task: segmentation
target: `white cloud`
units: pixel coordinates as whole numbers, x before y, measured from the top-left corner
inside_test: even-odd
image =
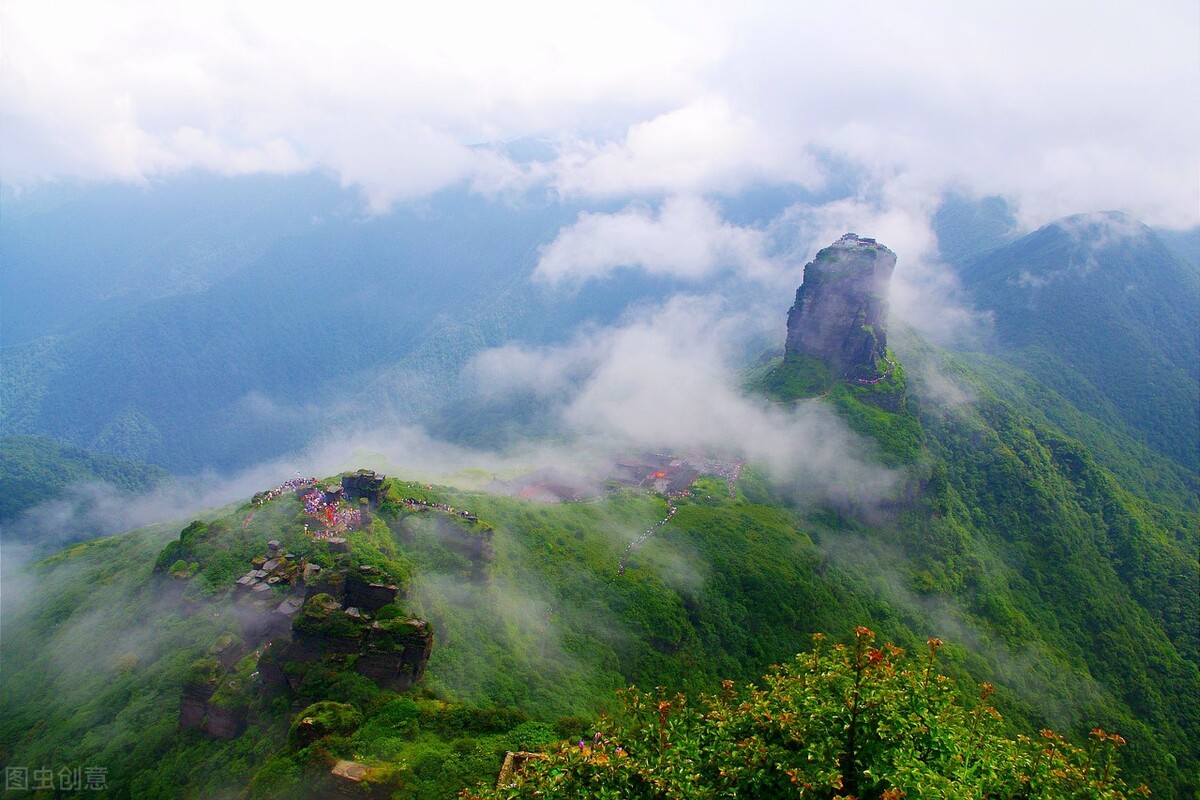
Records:
[[[693,280],[709,276],[724,268],[733,268],[746,274],[766,273],[772,271],[763,254],[764,234],[757,230],[729,225],[711,204],[697,197],[685,196],[666,199],[656,217],[645,205],[634,205],[614,214],[582,213],[574,224],[562,230],[553,242],[544,248],[534,273],[535,277],[549,282],[578,281],[605,276],[618,267],[635,266],[652,275],[664,275]]]
[[[842,162],[881,186],[895,180],[1011,197],[1030,226],[1070,213],[1122,209],[1153,224],[1196,224],[1200,159],[1200,51],[1195,40],[1200,8],[1185,0],[1143,4],[1015,1],[998,6],[976,4],[847,2],[836,5],[608,0],[604,4],[550,2],[399,4],[351,2],[338,5],[186,1],[163,5],[127,0],[11,0],[3,5],[2,171],[9,186],[67,176],[140,180],[197,166],[226,173],[327,168],[362,189],[374,209],[466,180],[488,192],[538,179],[569,197],[706,194],[774,182],[820,187],[823,158]],[[473,145],[525,137],[558,143],[559,156],[536,170],[520,169]]]
[[[619,196],[634,193],[707,192],[718,191],[733,192],[755,183],[794,183],[814,187],[822,183],[822,174],[814,159],[804,151],[802,138],[790,142],[764,131],[755,120],[736,111],[725,97],[707,96],[653,118],[630,126],[622,139],[601,144],[581,143],[567,150],[556,165],[556,187],[566,195]]]
[[[892,319],[912,326],[939,344],[975,342],[987,320],[977,312],[959,284],[954,272],[941,263],[936,235],[931,227],[931,217],[941,197],[934,186],[925,185],[911,176],[896,176],[856,195],[816,206],[796,205],[786,210],[774,227],[794,229],[793,238],[807,248],[795,255],[806,262],[846,232],[855,232],[875,239],[897,253],[897,264],[889,288],[889,306]]]
[[[892,489],[895,475],[873,464],[870,448],[846,429],[837,416],[818,400],[787,409],[742,392],[734,366],[737,351],[746,340],[766,328],[782,332],[783,316],[762,317],[760,309],[732,309],[713,297],[676,296],[663,306],[636,310],[620,325],[585,333],[566,345],[532,349],[510,347],[485,352],[476,358],[490,374],[505,373],[509,389],[535,390],[544,378],[543,364],[581,364],[573,381],[558,384],[554,392],[543,393],[548,412],[577,446],[596,452],[653,447],[685,452],[696,449],[712,453],[739,454],[768,471],[772,478],[804,495],[869,506]]]

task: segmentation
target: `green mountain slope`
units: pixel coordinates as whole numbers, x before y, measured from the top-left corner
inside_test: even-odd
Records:
[[[80,483],[102,482],[131,495],[144,492],[168,478],[168,473],[157,467],[100,455],[43,437],[27,436],[11,436],[0,439],[0,472],[4,481],[4,492],[0,500],[0,523],[10,522],[35,505],[59,498],[67,487]]]
[[[1113,426],[1126,425],[1137,437],[1194,473],[1200,472],[1200,290],[1195,270],[1175,256],[1150,229],[1125,216],[1115,213],[1069,217],[975,259],[960,270],[961,279],[980,307],[993,312],[996,332],[1010,359],[1085,412]]]
[[[1091,727],[1120,731],[1129,741],[1121,760],[1131,782],[1147,781],[1159,796],[1191,796],[1197,771],[1200,730],[1191,709],[1198,703],[1196,514],[1130,493],[1079,444],[989,389],[986,371],[931,350],[912,355],[881,396],[835,389],[829,395],[860,433],[883,434],[884,452],[908,476],[895,500],[864,518],[845,509],[797,507],[750,469],[731,494],[723,481],[702,480],[668,518],[668,501],[650,495],[618,494],[599,502],[544,505],[489,495],[394,482],[370,529],[349,537],[353,561],[385,568],[402,583],[402,611],[429,621],[436,639],[421,695],[399,695],[337,670],[275,696],[255,689],[253,658],[231,667],[231,700],[248,713],[248,729],[230,741],[178,729],[179,698],[191,665],[239,630],[232,583],[270,537],[297,554],[321,558],[321,546],[304,537],[300,504],[290,496],[216,513],[196,545],[159,552],[175,535],[166,527],[79,545],[38,565],[20,608],[5,605],[3,748],[10,764],[52,759],[110,764],[118,795],[201,796],[251,784],[251,796],[281,796],[327,776],[332,758],[357,759],[404,796],[433,796],[494,774],[503,750],[521,748],[524,734],[541,730],[541,741],[587,733],[586,719],[613,705],[613,691],[630,683],[706,692],[722,679],[751,680],[806,647],[814,630],[842,637],[849,623],[867,624],[909,649],[933,635],[949,640],[942,667],[959,678],[992,681],[1010,732],[1056,727],[1082,743]],[[316,701],[348,704],[346,729],[306,741],[288,733]],[[944,412],[912,375],[938,368],[975,393],[974,401]],[[479,523],[406,507],[406,496],[471,510]],[[649,529],[655,531],[618,572],[625,544]],[[488,531],[486,548],[472,543],[479,524]],[[457,729],[440,716],[457,709]],[[151,572],[156,559],[173,574]]]

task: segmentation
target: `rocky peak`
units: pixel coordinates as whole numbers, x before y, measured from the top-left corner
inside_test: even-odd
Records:
[[[885,368],[888,284],[896,262],[896,254],[873,239],[847,233],[830,246],[820,250],[814,260],[805,266],[803,280],[788,316],[786,354],[814,357],[825,363],[842,377],[867,380],[879,377]]]

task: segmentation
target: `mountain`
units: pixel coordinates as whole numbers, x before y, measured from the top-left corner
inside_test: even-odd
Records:
[[[1192,267],[1194,271],[1200,272],[1200,227],[1194,227],[1187,230],[1160,229],[1155,231],[1162,241],[1183,261]]]
[[[1018,223],[1005,200],[996,196],[974,199],[951,193],[945,196],[932,218],[931,223],[937,237],[939,254],[947,264],[960,264],[991,250],[1014,241],[1019,235]]]
[[[1200,466],[1200,278],[1149,229],[1125,215],[1114,213],[1068,217],[972,260],[960,269],[960,278],[980,309],[992,313],[996,336],[1007,360],[1025,369],[1079,407],[1111,425],[1127,427],[1138,438],[1195,474]]]
[[[0,501],[0,524],[12,522],[25,511],[42,503],[59,499],[67,488],[85,484],[103,484],[131,497],[158,486],[169,477],[167,472],[157,467],[100,455],[44,437],[14,436],[0,439],[0,473],[5,477],[5,492]]]
[[[1124,479],[1106,464],[1126,440],[1108,437],[1094,406],[1082,406],[1019,365],[977,354],[946,352],[893,325],[889,372],[880,380],[845,377],[817,356],[786,356],[757,370],[757,389],[782,420],[820,406],[837,412],[890,477],[882,497],[855,486],[835,503],[751,465],[696,479],[686,494],[667,496],[617,486],[600,499],[547,504],[422,482],[385,479],[366,504],[333,500],[335,512],[300,498],[288,483],[202,517],[79,544],[5,579],[4,697],[0,699],[0,747],[8,764],[104,763],[117,797],[288,796],[366,782],[409,797],[449,796],[468,783],[494,780],[505,753],[593,737],[595,714],[616,707],[615,691],[629,685],[711,693],[721,680],[752,681],[811,647],[814,631],[840,641],[858,624],[914,653],[932,636],[945,640],[939,667],[960,682],[989,681],[1006,737],[1053,727],[1079,745],[1098,727],[1126,738],[1117,760],[1130,783],[1146,782],[1159,797],[1192,797],[1199,787],[1200,617],[1194,600],[1200,590],[1200,513],[1180,502],[1187,488]],[[409,621],[428,624],[433,644],[421,681],[408,689],[376,679],[382,654],[410,663]],[[1148,448],[1129,455],[1137,466],[1163,457]],[[1067,430],[1082,430],[1101,446],[1095,452]]]
[[[45,284],[14,286],[5,307],[29,308],[28,318],[12,316],[14,336],[4,338],[0,420],[8,434],[46,436],[110,456],[160,465],[176,473],[242,467],[293,451],[319,434],[363,425],[365,420],[409,423],[436,417],[445,405],[462,398],[459,373],[474,352],[514,340],[535,343],[563,340],[580,325],[612,323],[633,303],[659,301],[680,288],[681,281],[635,273],[576,292],[536,283],[530,277],[543,247],[580,212],[577,207],[536,198],[500,204],[457,188],[377,217],[364,216],[327,177],[248,180],[215,188],[205,183],[84,192],[77,198],[9,198],[6,276],[45,272]],[[57,311],[46,299],[62,294],[78,305]],[[84,220],[76,237],[64,235],[70,219]],[[192,284],[171,283],[166,273],[194,276]],[[146,221],[128,230],[118,221],[125,216]],[[203,260],[202,269],[171,260]],[[232,189],[234,199],[223,206],[218,199]]]

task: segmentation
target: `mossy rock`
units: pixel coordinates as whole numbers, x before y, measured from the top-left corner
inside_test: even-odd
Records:
[[[220,670],[220,664],[214,656],[206,656],[191,663],[184,674],[184,684],[188,686],[209,684],[215,680]]]
[[[313,742],[328,736],[349,736],[355,732],[362,723],[362,714],[350,704],[328,701],[320,701],[309,706],[294,719],[289,731],[289,741],[295,748],[303,747]]]
[[[776,361],[759,377],[751,382],[750,388],[759,392],[775,402],[789,402],[819,395],[827,391],[832,383],[833,376],[828,367],[820,360],[809,356],[792,354]]]
[[[300,614],[294,623],[294,630],[303,635],[314,637],[337,638],[355,638],[361,636],[363,627],[362,623],[348,616],[343,610],[339,601],[330,595],[322,593],[311,597],[306,601]]]

